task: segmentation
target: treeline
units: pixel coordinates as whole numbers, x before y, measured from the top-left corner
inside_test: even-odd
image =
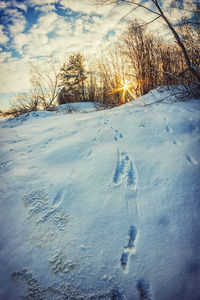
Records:
[[[147,93],[153,89],[163,85],[182,85],[186,94],[195,97],[200,97],[200,87],[195,77],[188,68],[185,58],[178,44],[159,39],[153,33],[149,31],[146,25],[140,21],[134,20],[128,24],[126,29],[117,42],[109,45],[108,49],[104,52],[100,58],[93,59],[84,57],[81,53],[76,53],[69,56],[68,60],[58,67],[52,58],[44,67],[32,65],[31,70],[31,81],[32,89],[28,93],[19,95],[17,100],[13,102],[9,112],[16,116],[20,114],[40,109],[53,110],[56,105],[61,104],[75,102],[84,102],[89,101],[102,103],[105,107],[111,107],[122,104]],[[200,70],[200,26],[194,26],[190,24],[186,24],[176,29],[183,42],[193,66],[196,70]]]

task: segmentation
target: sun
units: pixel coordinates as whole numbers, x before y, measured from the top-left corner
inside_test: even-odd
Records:
[[[125,80],[125,81],[122,88],[124,90],[128,90],[129,89],[129,85],[127,80]]]
[[[132,84],[126,79],[120,82],[120,87],[114,88],[107,92],[107,94],[113,94],[121,92],[121,98],[120,102],[123,103],[124,103],[125,97],[127,92],[128,93],[130,94],[131,90],[133,86],[133,84]]]

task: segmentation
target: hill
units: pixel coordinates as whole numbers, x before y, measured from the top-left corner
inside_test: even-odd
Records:
[[[161,93],[156,90],[136,101],[110,110],[71,114],[48,112],[32,113],[13,120],[0,121],[0,170],[1,174],[0,189],[1,206],[0,287],[0,299],[16,300],[21,295],[26,299],[153,299],[157,300],[188,299],[192,300],[200,298],[199,282],[200,278],[200,225],[199,221],[200,205],[200,167],[199,145],[200,123],[199,118],[200,104],[198,100],[170,103],[170,98],[167,92]],[[166,101],[159,102],[159,97],[166,97]]]

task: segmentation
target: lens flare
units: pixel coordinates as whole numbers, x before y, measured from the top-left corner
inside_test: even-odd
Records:
[[[126,79],[123,85],[123,88],[124,90],[128,90],[129,86],[127,81]]]
[[[130,91],[133,86],[134,85],[132,85],[128,82],[129,81],[125,79],[124,81],[120,83],[120,87],[115,88],[110,90],[111,91],[106,92],[109,94],[121,93],[121,103],[124,103],[125,101],[125,99],[126,93],[130,93]]]

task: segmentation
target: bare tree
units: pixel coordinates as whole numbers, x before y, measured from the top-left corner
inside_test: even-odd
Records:
[[[59,66],[56,66],[52,58],[50,60],[45,63],[43,67],[36,65],[31,64],[31,83],[33,87],[33,88],[39,96],[42,108],[47,110],[53,108],[57,102],[57,98],[61,89],[61,86],[59,85],[60,79],[60,74],[61,70]]]
[[[87,78],[85,83],[86,87],[86,92],[85,94],[87,101],[92,102],[96,102],[100,101],[99,88],[99,84],[98,76],[99,78],[97,71],[98,67],[95,59],[93,58],[87,57]]]
[[[11,104],[11,106],[9,110],[9,114],[16,116],[26,113],[33,112],[31,111],[36,111],[41,108],[41,105],[40,96],[37,92],[37,91],[33,89],[28,93],[23,93],[17,96],[16,100],[13,100]]]
[[[144,22],[135,20],[129,23],[122,35],[122,39],[124,47],[123,52],[132,68],[131,72],[135,74],[136,82],[136,96],[144,95],[152,89],[162,85],[182,84],[186,90],[190,89],[186,85],[191,82],[185,75],[186,64],[180,48],[176,44],[159,39],[147,29]]]
[[[57,98],[61,88],[59,84],[60,68],[55,65],[53,59],[47,61],[41,68],[41,65],[35,65],[31,64],[31,83],[32,87],[29,92],[20,94],[15,100],[11,102],[11,106],[8,113],[15,116],[37,110],[44,109],[49,110],[53,109],[57,102]]]
[[[107,50],[98,61],[98,70],[101,75],[101,88],[103,97],[102,102],[107,105],[107,104],[112,106],[121,104],[129,101],[130,97],[131,88],[131,84],[133,80],[133,77],[129,78],[128,66],[126,58],[122,50],[120,43],[109,46]],[[128,86],[124,88],[125,84]],[[129,79],[129,82],[126,80]]]
[[[188,69],[195,79],[200,89],[200,74],[199,65],[198,67],[192,63],[191,57],[190,56],[178,32],[168,18],[166,14],[161,6],[158,1],[159,0],[149,0],[153,7],[151,9],[150,7],[145,5],[144,2],[145,1],[135,0],[96,0],[96,3],[100,4],[123,3],[127,3],[133,5],[133,9],[129,12],[135,11],[138,8],[142,8],[148,11],[154,15],[155,17],[151,22],[155,21],[159,18],[163,20],[165,24],[171,32],[177,44],[181,50],[182,53],[186,64]],[[190,0],[192,1],[187,1],[193,3],[194,1]]]

